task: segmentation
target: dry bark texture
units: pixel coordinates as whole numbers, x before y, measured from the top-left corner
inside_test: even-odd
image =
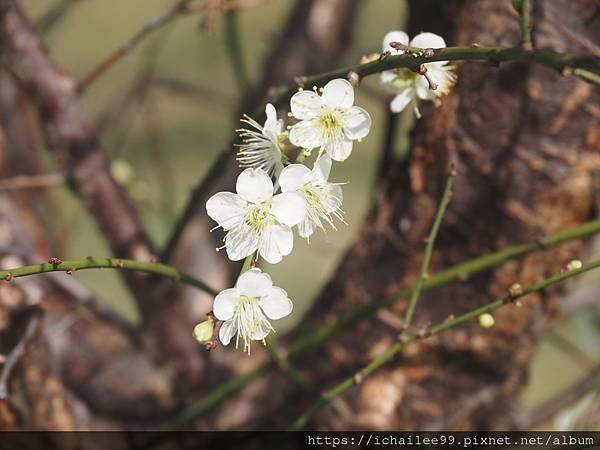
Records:
[[[355,245],[349,250],[337,272],[295,334],[301,335],[321,324],[334,322],[347,309],[372,302],[415,282],[422,261],[424,244],[441,196],[450,162],[455,163],[458,173],[454,195],[433,255],[431,272],[511,244],[541,239],[547,234],[586,221],[595,215],[594,186],[600,167],[598,131],[598,91],[578,79],[564,77],[545,68],[514,64],[493,65],[470,63],[458,67],[460,84],[440,109],[424,107],[424,119],[418,124],[409,160],[393,163],[383,175],[377,190],[376,202]],[[513,305],[497,311],[495,328],[484,330],[475,324],[409,346],[399,359],[359,385],[320,414],[312,426],[324,429],[464,429],[507,428],[518,425],[510,412],[516,408],[516,395],[526,382],[527,367],[543,331],[556,309],[561,287],[527,298],[521,307]],[[467,311],[505,294],[514,282],[527,286],[563,269],[571,259],[585,257],[584,243],[572,243],[507,264],[492,272],[423,295],[417,309],[414,330]],[[403,302],[331,340],[324,348],[304,354],[296,362],[296,367],[319,389],[327,388],[343,377],[348,377],[395,342],[407,303]],[[599,36],[598,18],[593,16],[593,2],[582,0],[535,2],[536,43],[538,47],[585,54],[584,39],[597,43]],[[264,427],[285,427],[319,397],[317,392],[308,393],[278,374],[245,391],[243,399],[230,401],[220,417],[244,407],[251,412],[250,419],[231,426]],[[457,45],[519,45],[519,20],[509,0],[478,0],[466,2],[454,12],[456,33],[448,41]],[[439,6],[413,1],[413,28],[430,30],[426,18],[440,16]]]
[[[143,330],[133,330],[101,307],[101,303],[75,281],[61,273],[36,277],[44,293],[36,299],[45,308],[41,328],[43,334],[58,327],[61,332],[48,332],[42,346],[64,386],[67,405],[77,412],[63,428],[82,429],[106,426],[117,427],[155,423],[186,400],[197,397],[199,388],[209,389],[230,375],[229,362],[223,363],[217,356],[207,364],[206,355],[191,336],[192,318],[200,318],[199,310],[211,308],[194,306],[192,315],[181,300],[182,292],[171,284],[145,275],[128,274],[127,281],[138,302],[144,321]],[[146,260],[156,253],[139,220],[137,211],[125,192],[110,175],[108,157],[99,142],[97,132],[88,119],[76,89],[76,83],[51,60],[41,38],[14,0],[0,0],[0,36],[2,40],[2,64],[10,73],[1,75],[0,129],[4,130],[0,155],[2,177],[42,173],[45,165],[37,150],[46,146],[58,160],[70,186],[96,220],[115,255]],[[266,87],[290,81],[298,73],[309,73],[333,67],[347,42],[358,1],[315,0],[297,2],[292,16],[283,33],[288,39],[282,40],[265,65],[265,79],[255,95],[255,103],[267,95]],[[1,244],[4,256],[16,254],[19,258],[6,259],[6,266],[15,266],[61,255],[61,237],[45,226],[43,205],[52,204],[37,189],[2,197],[2,228],[11,231]],[[26,427],[49,428],[23,405],[20,419],[12,404],[3,404],[0,413],[7,417],[4,422]],[[226,283],[227,268],[207,263],[216,260],[212,242],[208,253],[195,245],[188,246],[201,256],[201,264],[220,269],[222,282]],[[21,398],[27,385],[24,372],[18,372],[10,380],[22,388],[13,394]],[[209,243],[208,224],[204,222],[201,241]],[[28,280],[18,280],[17,286],[38,285]],[[7,333],[15,324],[6,319]],[[193,263],[187,269],[202,274]],[[46,360],[39,357],[41,371]],[[282,51],[289,44],[295,51]],[[9,318],[12,311],[1,309]],[[12,242],[16,232],[19,243]]]

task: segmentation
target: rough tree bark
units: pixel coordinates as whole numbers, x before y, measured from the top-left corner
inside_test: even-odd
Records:
[[[600,169],[597,92],[583,82],[545,69],[518,64],[491,65],[470,63],[459,66],[459,82],[455,93],[438,109],[424,107],[424,117],[416,129],[410,158],[390,165],[380,180],[375,203],[354,246],[348,251],[332,280],[294,334],[303,335],[323,323],[333,323],[344,310],[378,300],[416,281],[423,256],[424,242],[441,196],[450,161],[456,165],[458,172],[454,196],[439,236],[432,260],[431,272],[513,243],[527,242],[587,220],[594,215],[594,180]],[[312,426],[324,429],[462,429],[509,428],[515,424],[516,395],[526,382],[527,367],[543,331],[556,309],[562,288],[557,288],[497,311],[495,328],[484,330],[475,324],[409,346],[401,357],[322,411]],[[414,330],[471,309],[505,293],[515,281],[526,286],[563,269],[569,260],[585,256],[584,243],[573,243],[506,264],[494,271],[423,295],[416,312]],[[320,390],[350,375],[395,342],[402,323],[406,300],[332,339],[325,347],[299,356],[294,366]],[[285,427],[318,398],[318,392],[307,392],[278,372],[254,385],[213,416],[214,423],[221,424],[227,414],[243,408],[253,412],[245,421],[235,423],[236,427]],[[585,53],[580,43],[585,39],[596,43],[600,35],[592,3],[585,0],[561,0],[535,3],[536,46]],[[519,45],[519,22],[510,0],[475,0],[453,9],[455,35],[446,34],[452,44]],[[427,19],[444,28],[453,22],[438,22],[442,12],[438,2],[413,2],[413,29],[439,31],[428,26]],[[278,386],[276,394],[269,386]]]

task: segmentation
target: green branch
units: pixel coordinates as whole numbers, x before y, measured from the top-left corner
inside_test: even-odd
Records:
[[[514,47],[448,47],[427,52],[427,56],[421,55],[404,54],[391,56],[386,59],[352,66],[305,78],[303,82],[303,86],[323,85],[334,78],[346,78],[351,72],[355,73],[361,78],[388,70],[400,68],[408,68],[416,70],[422,64],[437,61],[485,61],[498,63],[512,61],[544,65],[562,72],[566,69],[584,69],[590,71],[600,71],[600,59],[593,57],[581,57],[565,53],[560,53],[544,50],[537,51]],[[274,102],[279,104],[290,98],[297,90],[297,86],[283,86],[275,90]],[[593,81],[589,79],[585,81]]]
[[[446,269],[429,278],[423,283],[422,290],[426,291],[443,286],[456,280],[467,278],[499,266],[508,260],[520,257],[536,251],[548,249],[568,241],[586,238],[600,232],[600,220],[594,220],[576,227],[561,231],[542,240],[531,243],[512,246],[491,254],[482,256]],[[291,359],[307,350],[317,346],[325,342],[340,331],[372,316],[380,309],[390,306],[411,295],[413,289],[409,288],[401,291],[394,296],[353,309],[342,315],[332,324],[322,326],[309,335],[296,341],[292,345],[287,358]],[[184,411],[181,415],[169,422],[169,426],[178,429],[187,427],[195,419],[211,410],[223,401],[238,392],[258,378],[276,367],[273,363],[268,363],[246,373],[226,381],[207,397]]]
[[[403,327],[405,330],[410,327],[416,306],[425,280],[426,280],[432,254],[436,237],[440,227],[443,218],[452,196],[452,189],[454,178],[456,174],[455,170],[452,168],[446,184],[445,190],[441,201],[431,230],[426,242],[427,242],[424,257],[417,284],[412,293],[409,305],[406,311]]]
[[[78,270],[95,269],[117,269],[135,271],[149,273],[166,277],[197,288],[211,295],[215,296],[218,292],[213,289],[203,282],[191,276],[165,264],[115,258],[97,258],[89,257],[85,259],[61,261],[58,265],[50,262],[31,265],[0,271],[0,280],[9,281],[14,278],[50,272],[66,272],[70,274]]]
[[[521,44],[524,49],[530,50],[533,48],[532,33],[533,25],[531,19],[531,5],[529,0],[513,0],[514,8],[519,12],[521,20],[521,29],[522,33]]]
[[[549,287],[590,270],[600,268],[600,261],[595,261],[580,268],[561,273],[545,280],[516,294],[509,294],[485,305],[453,319],[442,322],[432,327],[424,333],[410,335],[393,345],[383,354],[375,359],[369,364],[360,370],[353,376],[348,378],[323,394],[318,402],[295,421],[289,429],[291,431],[301,430],[320,410],[334,399],[347,391],[352,387],[374,373],[382,367],[390,362],[410,343],[417,340],[440,334],[469,322],[486,313],[490,313],[507,304],[532,293],[539,292]]]

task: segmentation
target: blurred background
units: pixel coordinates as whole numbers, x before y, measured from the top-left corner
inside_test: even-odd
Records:
[[[111,161],[111,173],[132,197],[151,239],[162,249],[192,190],[233,137],[241,113],[240,108],[244,94],[229,53],[227,13],[211,6],[219,2],[197,1],[190,12],[181,15],[148,36],[88,87],[82,98]],[[278,265],[265,266],[276,284],[285,288],[295,303],[295,312],[278,326],[282,335],[303,317],[357,236],[375,199],[375,181],[386,136],[389,96],[379,87],[377,75],[366,79],[357,91],[356,103],[368,110],[373,118],[371,133],[344,164],[335,164],[331,179],[344,183],[344,208],[347,225],[340,224],[337,231],[316,232],[309,244],[296,237],[293,253]],[[22,0],[20,4],[44,37],[52,59],[71,76],[79,80],[143,26],[172,7],[174,0]],[[527,371],[527,384],[520,397],[528,411],[584,376],[600,355],[600,309],[594,301],[591,306],[557,320],[542,341]],[[280,32],[292,13],[296,3],[288,0],[241,0],[234,16],[242,47],[241,59],[249,85],[260,84],[264,62],[276,42],[284,39]],[[59,183],[47,189],[48,203],[44,209],[44,220],[67,259],[112,255],[94,220],[67,186]],[[386,32],[406,27],[409,11],[405,1],[360,0],[348,44],[335,64],[339,67],[355,64],[364,56],[380,52],[382,39]],[[120,274],[112,271],[78,271],[76,278],[127,319],[138,323],[141,316]],[[415,120],[410,110],[402,114],[392,146],[397,159],[408,153]],[[573,283],[574,296],[597,298],[600,286],[596,272]],[[60,173],[61,167],[54,158],[47,157],[48,171]],[[573,416],[562,415],[562,427]],[[58,19],[51,14],[65,9]],[[220,348],[215,352],[230,352],[235,350]],[[458,44],[448,37],[448,45]],[[543,426],[557,426],[554,421]]]

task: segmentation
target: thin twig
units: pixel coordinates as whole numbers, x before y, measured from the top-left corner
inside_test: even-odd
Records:
[[[179,281],[185,284],[193,286],[211,295],[215,296],[217,291],[190,275],[179,271],[171,266],[159,263],[139,261],[127,259],[111,258],[99,258],[87,257],[89,258],[78,260],[67,260],[56,263],[51,262],[36,264],[0,271],[0,280],[10,281],[15,278],[44,273],[53,272],[66,272],[71,275],[76,271],[90,269],[117,269],[155,274]]]
[[[75,6],[83,0],[62,0],[42,15],[35,23],[35,25],[42,34],[47,34],[53,28],[57,26],[71,10]]]
[[[554,396],[537,407],[532,412],[526,425],[526,429],[532,429],[541,425],[549,419],[575,402],[589,392],[595,389],[600,389],[600,363],[589,371],[584,377],[568,387],[568,388]]]
[[[455,169],[451,168],[444,192],[432,227],[428,237],[423,261],[416,286],[413,291],[411,297],[405,316],[403,327],[406,331],[411,325],[415,309],[425,280],[426,280],[431,258],[433,251],[436,238],[443,218],[452,196],[452,190],[454,179],[456,175]]]
[[[559,350],[569,357],[575,362],[589,369],[596,365],[594,359],[568,339],[564,337],[557,331],[552,331],[547,335],[546,340],[549,343],[553,345]]]
[[[249,82],[246,67],[244,60],[242,46],[238,29],[237,11],[234,9],[230,9],[226,11],[224,16],[225,20],[224,34],[225,42],[231,62],[233,73],[238,85],[239,93],[243,95],[248,91]]]
[[[82,78],[77,87],[77,92],[81,95],[89,86],[92,83],[121,59],[131,53],[144,38],[166,25],[180,15],[185,13],[191,0],[180,0],[169,10],[161,16],[149,22],[138,31],[124,44],[115,50]]]
[[[520,15],[521,23],[521,33],[522,31],[521,46],[525,49],[530,51],[533,47],[532,34],[533,24],[531,18],[531,5],[530,0],[513,0],[516,7]]]
[[[570,229],[565,230],[550,236],[543,241],[509,247],[494,253],[476,258],[441,271],[424,282],[423,291],[429,290],[446,285],[454,281],[467,278],[494,268],[509,260],[523,256],[536,251],[545,250],[571,240],[583,239],[600,232],[600,220],[595,220]],[[344,314],[334,323],[321,326],[312,333],[295,341],[291,346],[287,359],[292,359],[296,356],[327,341],[338,332],[372,316],[381,308],[388,307],[411,295],[412,287],[399,292],[394,296],[353,309]],[[255,380],[276,367],[273,363],[268,363],[223,383],[207,397],[185,410],[178,416],[168,422],[168,429],[181,429],[186,427],[196,418],[210,411],[224,400],[237,393]]]
[[[0,191],[5,190],[12,190],[27,189],[51,187],[63,185],[65,182],[65,176],[59,173],[44,173],[46,174],[30,175],[21,175],[8,178],[0,179]]]
[[[4,400],[8,398],[9,391],[8,386],[12,373],[23,355],[29,342],[31,341],[41,321],[41,308],[35,307],[30,312],[31,316],[30,317],[23,335],[15,346],[6,358],[0,374],[0,400]]]
[[[564,272],[549,278],[524,290],[518,294],[510,293],[496,300],[453,319],[442,322],[430,328],[424,333],[419,333],[408,336],[390,347],[387,351],[357,372],[354,376],[348,378],[323,394],[319,400],[307,411],[303,414],[290,426],[289,431],[301,430],[322,408],[357,384],[357,379],[363,380],[377,371],[382,367],[392,361],[409,343],[443,333],[473,320],[486,313],[490,313],[509,303],[533,293],[542,291],[549,287],[586,272],[600,267],[600,261],[594,261],[578,269]]]

